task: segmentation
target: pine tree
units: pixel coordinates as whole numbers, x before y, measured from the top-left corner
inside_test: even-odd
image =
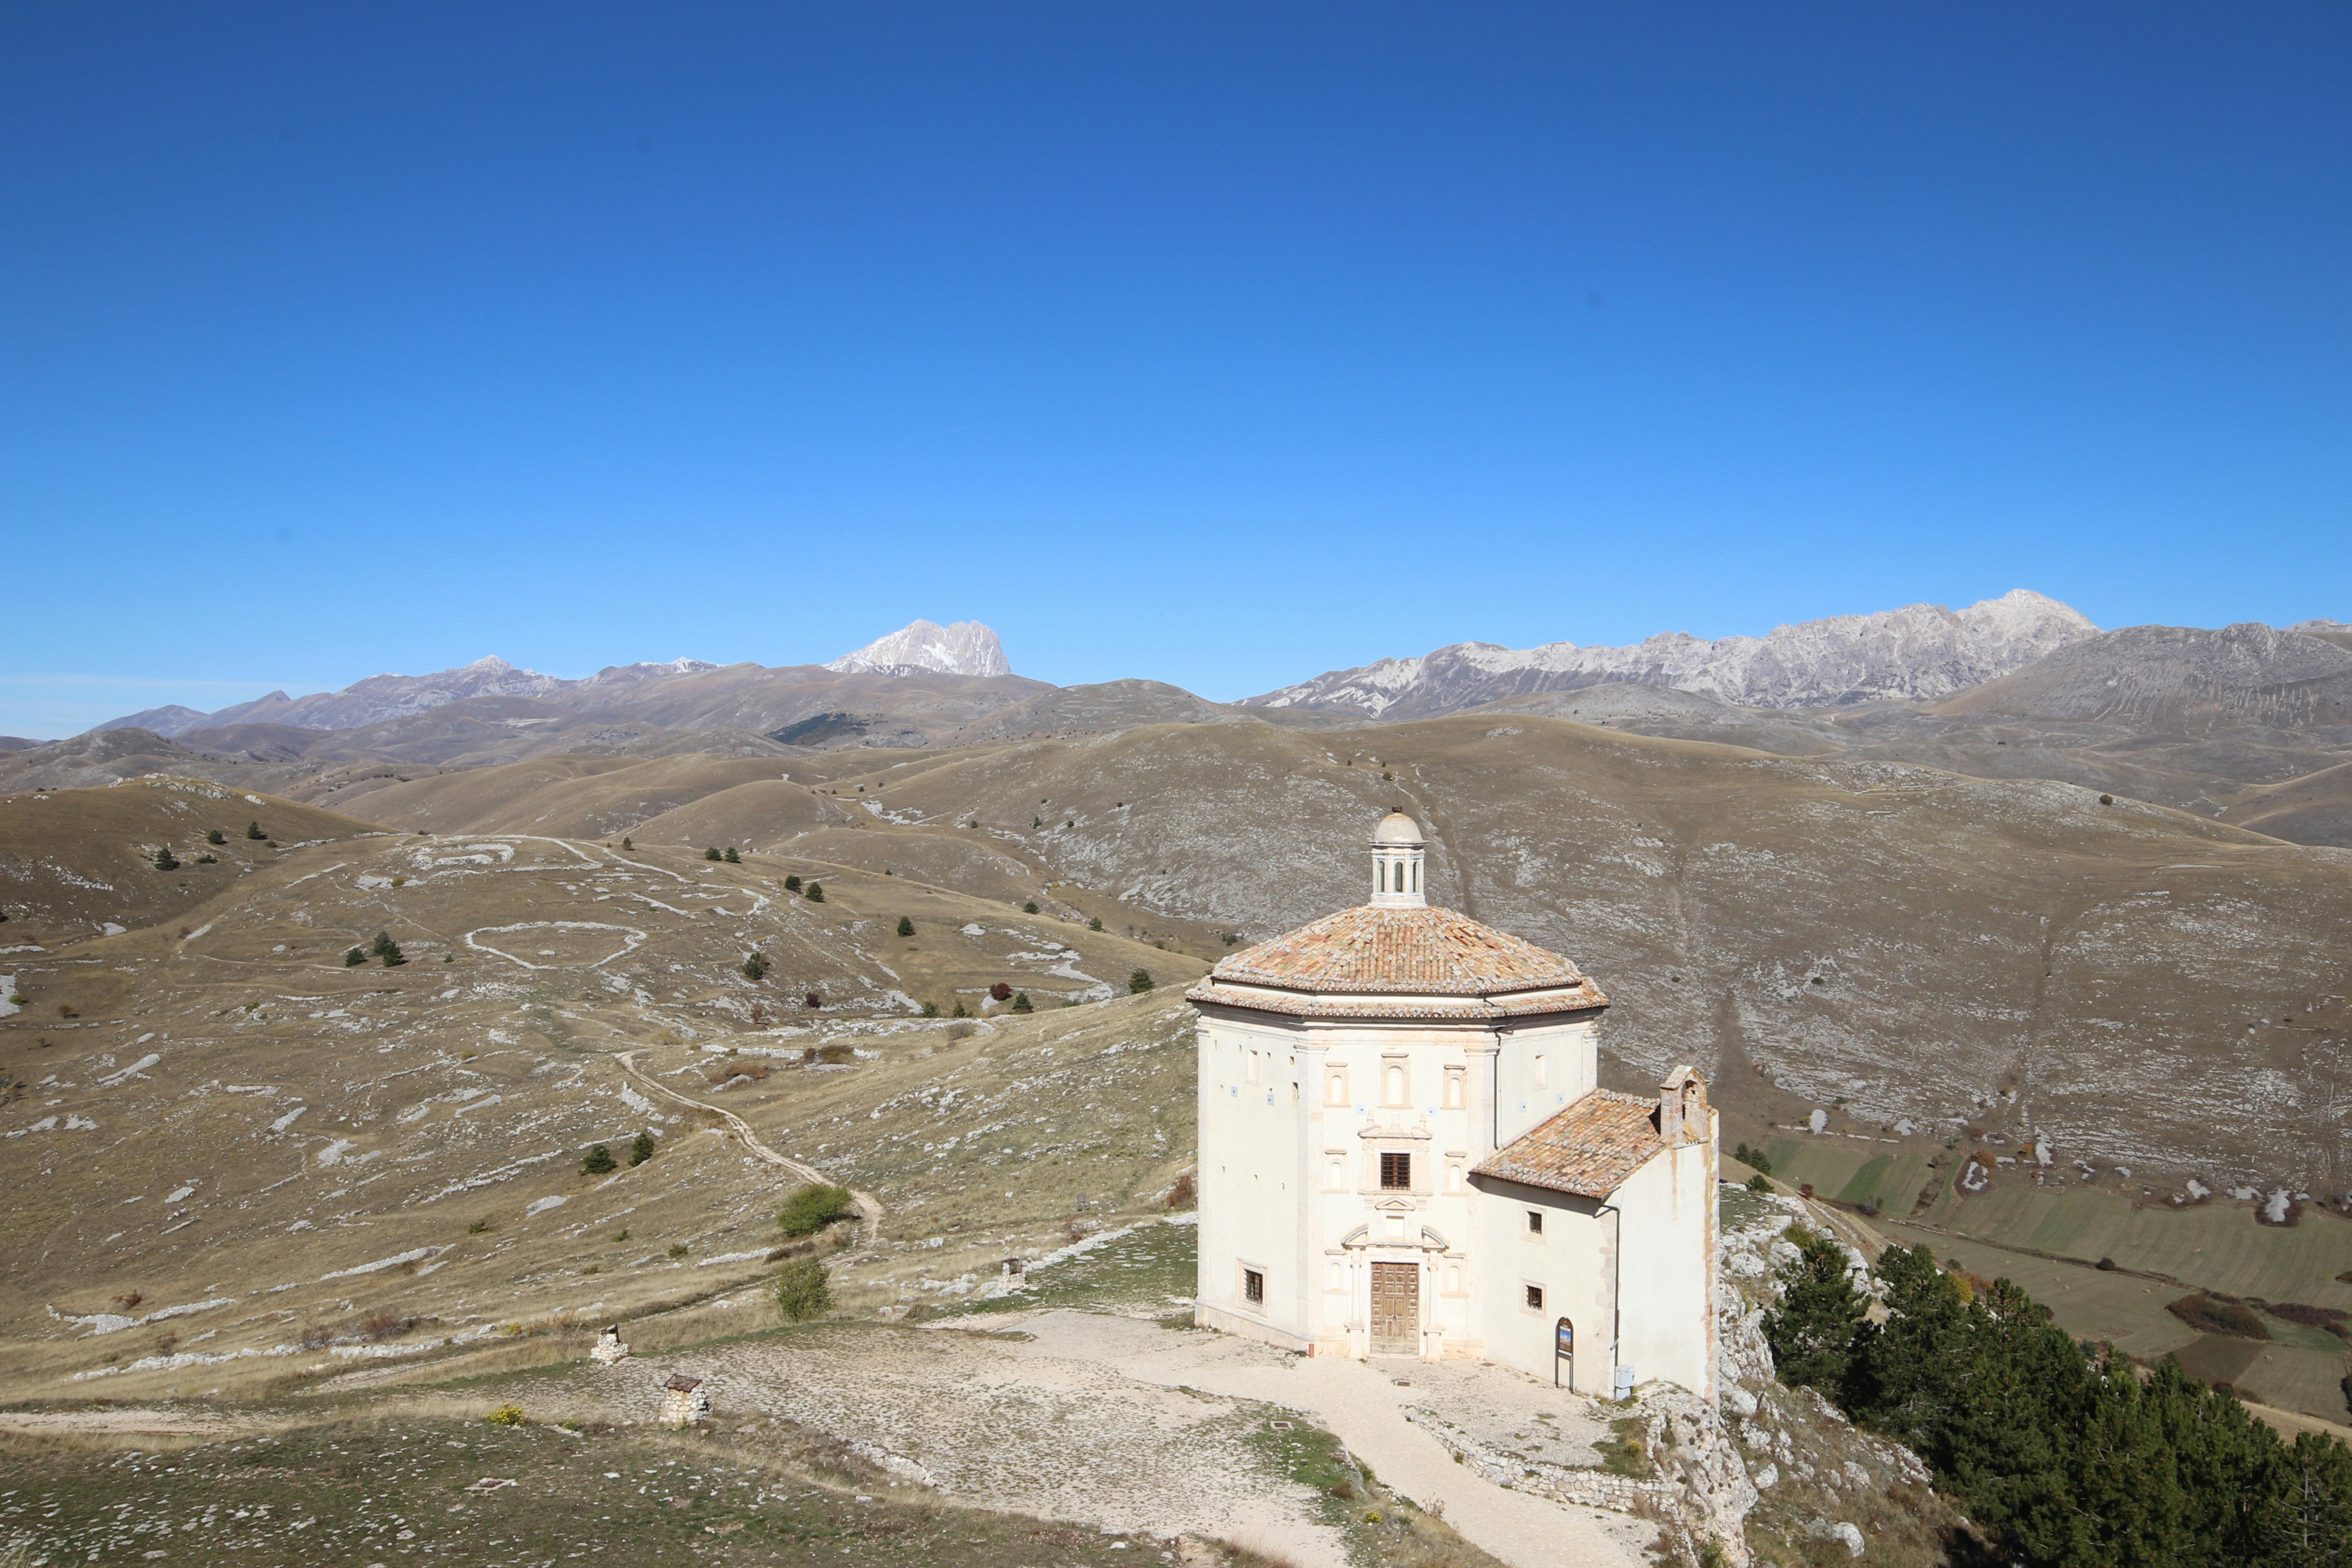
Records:
[[[740,967],[740,973],[751,981],[759,982],[764,979],[769,967],[762,955],[755,952],[746,956]]]
[[[821,883],[813,880],[806,885],[805,896],[809,901],[824,902],[824,894]]]
[[[722,859],[721,852],[715,847],[709,847],[704,852],[704,858],[709,861],[719,861]]]
[[[1027,1014],[1033,1011],[1033,1005],[1025,991],[1016,992],[1012,1001],[1011,1011],[1017,1014]]]
[[[636,1134],[631,1144],[628,1163],[633,1167],[642,1164],[653,1157],[656,1150],[656,1139],[650,1129],[645,1129]]]
[[[784,879],[783,885],[787,891],[797,892],[802,891],[803,884],[802,879],[796,874],[790,874]]]
[[[607,1146],[598,1142],[588,1150],[583,1158],[582,1169],[583,1174],[595,1175],[608,1173],[617,1169],[617,1163]]]
[[[1024,901],[1022,908],[1023,913],[1033,915],[1039,913],[1039,907],[1034,900]]]
[[[1094,917],[1089,919],[1087,926],[1090,931],[1099,932],[1105,929],[1100,917]]]
[[[153,858],[153,867],[159,870],[169,871],[179,869],[180,863],[172,854],[170,848],[167,845],[158,848]]]
[[[628,836],[625,835],[621,847],[625,852],[634,852],[633,839]]]
[[[249,821],[245,836],[249,840],[265,840],[268,837],[257,821]]]
[[[344,966],[357,966],[364,963],[368,955],[363,949],[354,946],[347,951],[343,958]]]
[[[384,948],[378,955],[385,967],[401,966],[407,962],[404,953],[397,944],[387,942]]]
[[[206,833],[205,837],[208,844],[215,846],[225,845],[226,841],[225,834],[217,828],[209,828]]]
[[[1782,1290],[1780,1304],[1766,1313],[1762,1326],[1781,1380],[1790,1384],[1815,1386],[1835,1400],[1841,1394],[1869,1302],[1852,1282],[1846,1252],[1830,1238],[1801,1226],[1791,1226],[1785,1237],[1799,1248],[1799,1257],[1781,1267],[1778,1281]]]
[[[370,955],[381,957],[388,952],[395,950],[395,945],[386,931],[379,931],[369,945]]]
[[[1139,967],[1131,972],[1128,984],[1128,989],[1131,994],[1140,994],[1155,989],[1156,983],[1148,970]]]
[[[916,933],[915,927],[909,917],[902,915],[897,923],[896,933],[899,938],[912,938]]]
[[[740,857],[736,847],[731,846],[724,851],[724,858],[727,863],[740,864]]]

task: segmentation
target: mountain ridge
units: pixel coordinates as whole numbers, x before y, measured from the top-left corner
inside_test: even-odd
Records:
[[[1957,612],[1933,604],[1784,625],[1761,637],[1700,638],[1685,633],[1664,633],[1623,647],[1583,647],[1562,641],[1519,651],[1477,642],[1451,645],[1415,658],[1387,658],[1243,700],[1243,706],[1329,708],[1391,721],[1430,717],[1512,697],[1616,682],[1664,686],[1752,708],[1832,707],[1882,700],[1934,700],[1999,678],[2099,630],[2088,618],[2062,603],[2021,587]]]

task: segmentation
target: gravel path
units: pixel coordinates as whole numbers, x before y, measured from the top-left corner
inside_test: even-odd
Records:
[[[635,1063],[640,1050],[625,1050],[615,1054],[625,1072],[646,1088],[675,1102],[721,1118],[754,1157],[789,1171],[812,1184],[831,1185],[831,1179],[814,1167],[784,1156],[764,1144],[740,1116],[718,1107],[688,1098],[641,1071]],[[849,1188],[866,1226],[866,1244],[870,1247],[878,1241],[885,1208],[872,1193]]]
[[[1533,1495],[1502,1489],[1453,1461],[1449,1451],[1402,1414],[1407,1405],[1434,1409],[1463,1425],[1509,1421],[1532,1433],[1536,1410],[1549,1408],[1567,1445],[1585,1437],[1580,1462],[1591,1462],[1590,1438],[1607,1430],[1570,1412],[1567,1401],[1503,1370],[1406,1361],[1375,1363],[1339,1358],[1297,1358],[1228,1335],[1170,1331],[1136,1320],[1071,1311],[1049,1311],[999,1321],[1036,1336],[1031,1342],[1007,1346],[1011,1354],[1025,1361],[1109,1368],[1138,1381],[1282,1405],[1307,1413],[1333,1433],[1386,1484],[1442,1518],[1464,1537],[1515,1568],[1649,1568],[1641,1548],[1654,1530],[1623,1516],[1563,1507]]]

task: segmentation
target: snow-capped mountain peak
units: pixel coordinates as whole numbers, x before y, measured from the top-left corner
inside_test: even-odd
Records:
[[[980,622],[961,622],[944,626],[919,618],[903,628],[828,663],[824,668],[836,672],[890,672],[908,668],[979,677],[1001,677],[1012,673],[996,632]]]

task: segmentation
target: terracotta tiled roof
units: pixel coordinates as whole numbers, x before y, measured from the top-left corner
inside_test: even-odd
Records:
[[[1604,1199],[1664,1146],[1655,1124],[1657,1102],[1596,1089],[1480,1163],[1473,1173],[1589,1198]]]
[[[1228,957],[1213,967],[1209,984],[1229,983],[1318,994],[1379,994],[1485,997],[1588,984],[1570,961],[1451,910],[1436,908],[1376,908],[1368,905],[1349,909]],[[1595,989],[1589,1006],[1603,1002]]]

